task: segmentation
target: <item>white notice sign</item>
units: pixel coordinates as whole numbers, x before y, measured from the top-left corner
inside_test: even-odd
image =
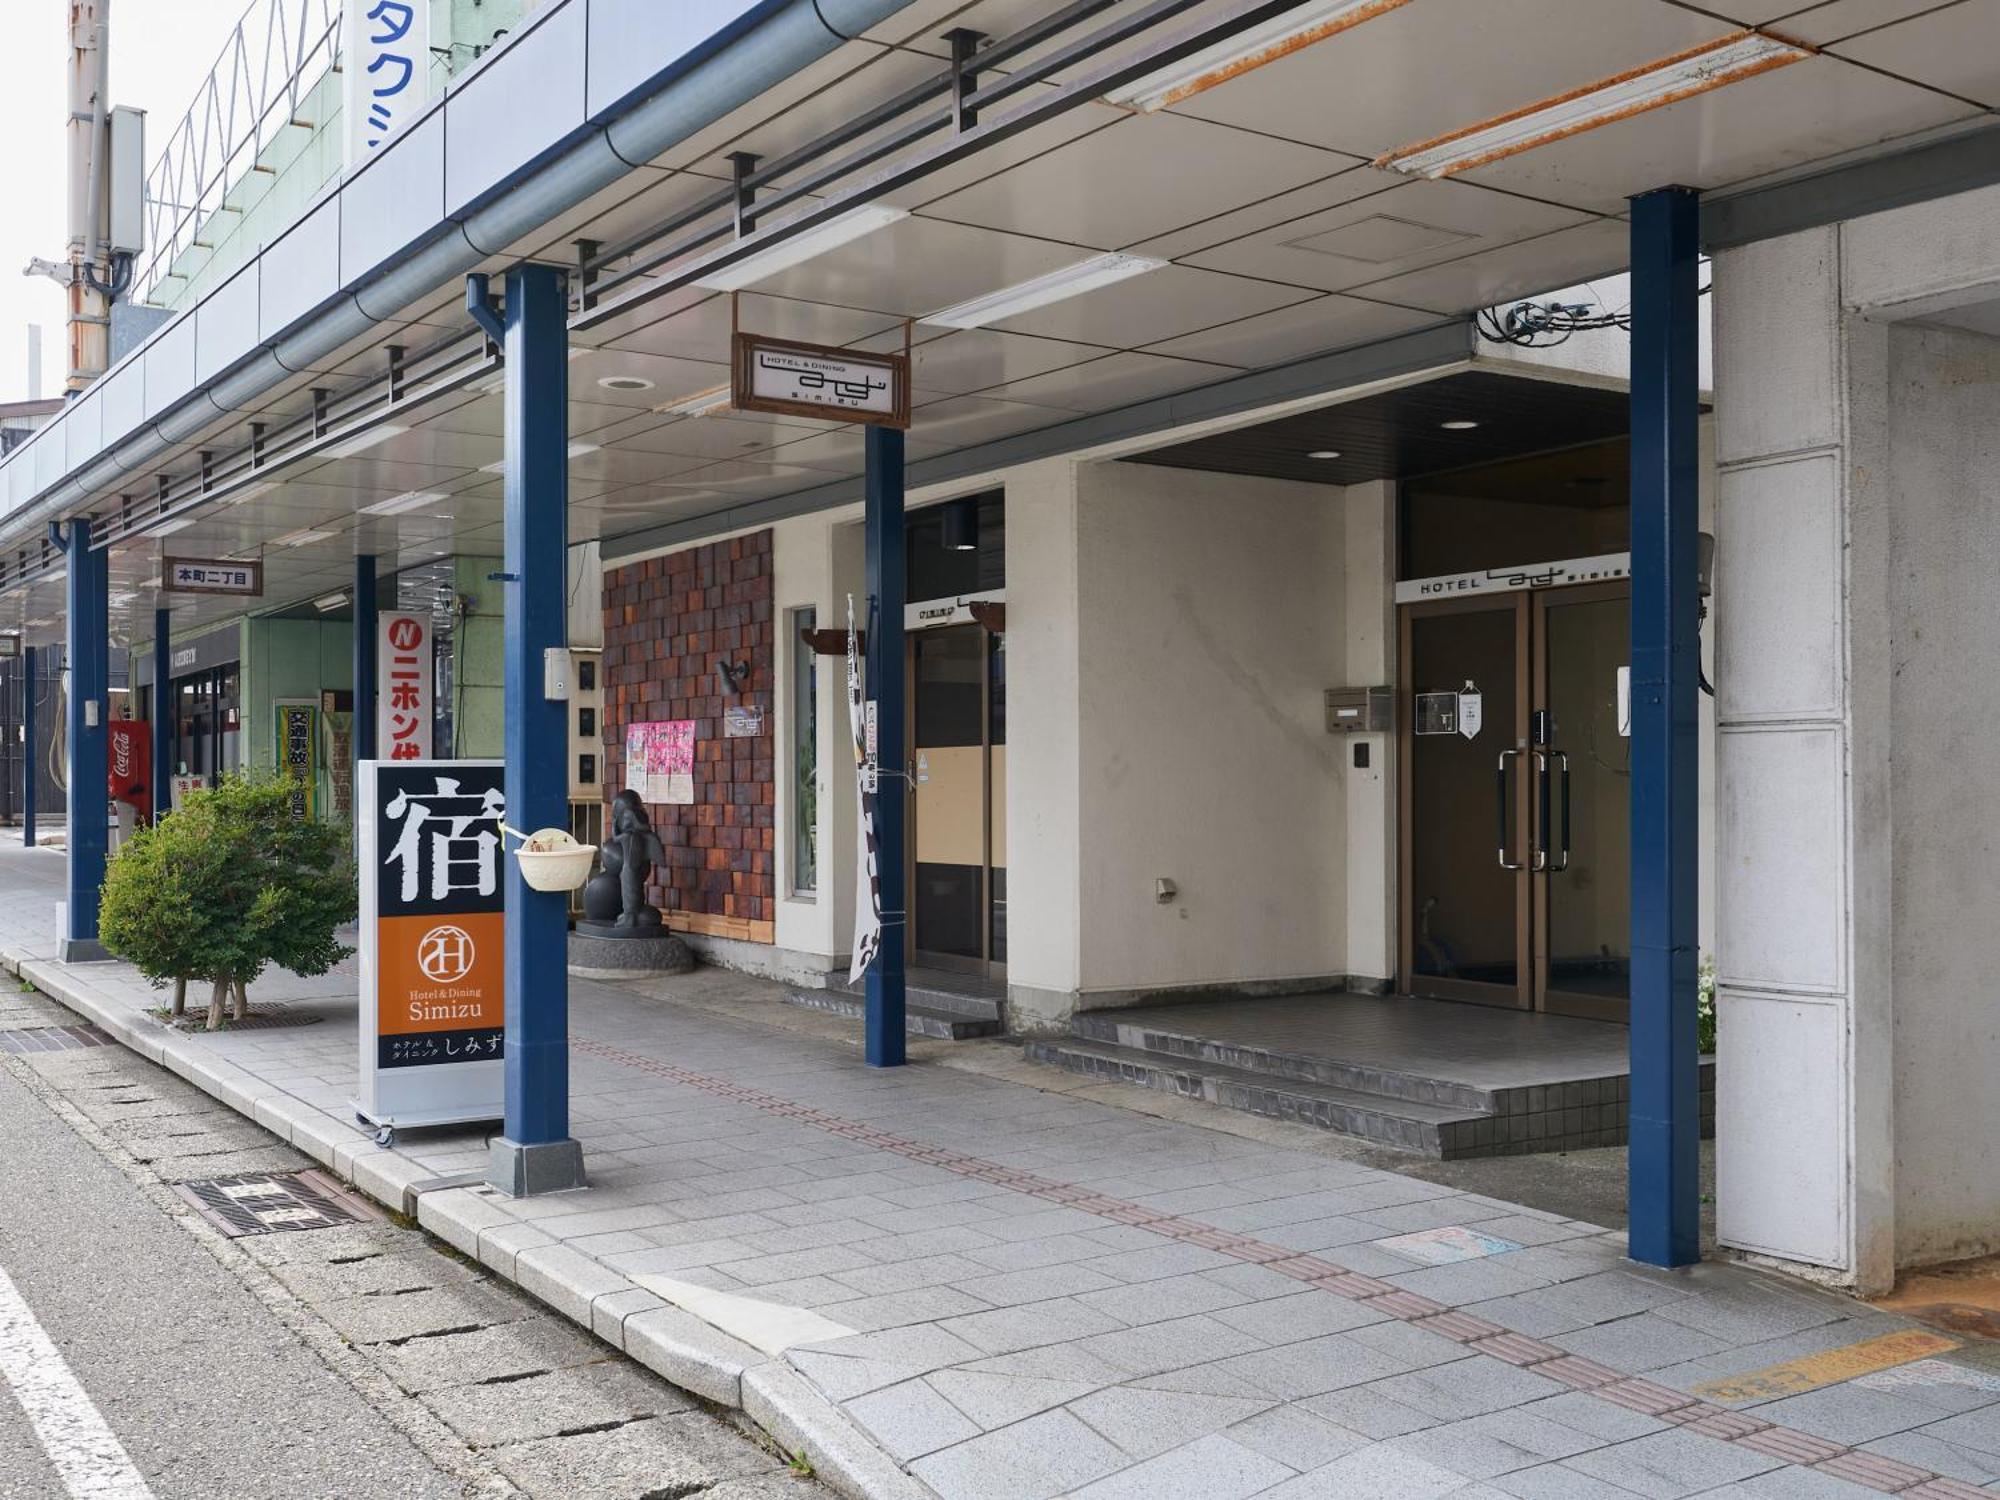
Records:
[[[1468,740],[1476,739],[1483,725],[1483,696],[1472,681],[1468,680],[1463,691],[1457,695],[1457,731]]]

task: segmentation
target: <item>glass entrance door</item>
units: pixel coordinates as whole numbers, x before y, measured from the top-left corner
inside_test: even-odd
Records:
[[[1630,982],[1630,739],[1620,734],[1617,695],[1618,670],[1629,662],[1630,605],[1625,584],[1556,589],[1534,596],[1535,700],[1543,711],[1531,726],[1540,850],[1537,898],[1537,981],[1543,1009],[1623,1022],[1628,1015]]]
[[[1005,963],[1005,783],[1004,638],[974,624],[921,630],[910,637],[911,735],[911,818],[910,945],[913,962],[979,973],[994,973]]]
[[[1401,621],[1404,692],[1400,707],[1403,988],[1410,993],[1623,1021],[1629,1000],[1629,740],[1619,733],[1616,677],[1629,658],[1629,593],[1623,582],[1406,606]]]

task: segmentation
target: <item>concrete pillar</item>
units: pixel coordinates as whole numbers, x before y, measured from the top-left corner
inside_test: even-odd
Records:
[[[873,799],[876,879],[880,895],[882,927],[880,946],[866,977],[865,1050],[870,1066],[897,1066],[905,1062],[905,972],[907,939],[905,849],[905,814],[907,805],[904,640],[906,538],[904,526],[904,436],[900,430],[870,425],[866,431],[865,528],[867,590],[873,605],[867,631],[866,689],[876,715],[878,779]]]
[[[378,611],[377,607],[376,556],[369,554],[356,556],[352,601],[353,623],[352,659],[353,709],[351,742],[355,769],[354,787],[359,787],[359,766],[362,761],[377,758]]]
[[[67,901],[59,941],[59,957],[64,963],[107,958],[98,938],[99,904],[108,851],[108,553],[92,548],[90,519],[80,517],[51,532],[66,554],[68,703]]]
[[[567,824],[568,750],[566,704],[543,696],[544,652],[564,645],[566,624],[567,402],[566,295],[561,271],[529,263],[507,273],[504,337],[506,359],[504,512],[506,599],[504,631],[506,818],[520,832]],[[530,890],[516,860],[508,859],[504,873],[506,925],[504,1134],[491,1142],[491,1182],[513,1196],[584,1186],[582,1147],[568,1135],[567,905],[563,893]],[[473,278],[479,302],[484,305],[484,279]]]
[[[1356,988],[1387,988],[1397,972],[1397,941],[1395,737],[1393,733],[1346,735],[1344,758],[1346,857],[1346,974]],[[1345,686],[1393,685],[1398,667],[1394,594],[1396,547],[1394,482],[1374,481],[1347,487],[1338,500],[1344,519],[1343,574]],[[1357,768],[1354,751],[1365,745],[1369,765]]]
[[[1698,467],[1697,194],[1669,187],[1632,198],[1631,469],[1631,977],[1629,1173],[1629,1254],[1646,1263],[1672,1267],[1699,1261],[1699,1080],[1696,1032],[1698,686],[1697,593]]]
[[[1892,924],[1894,884],[1890,750],[1893,658],[1889,604],[1886,331],[1842,309],[1839,230],[1829,227],[1722,253],[1715,258],[1717,390],[1717,957],[1719,974],[1717,1235],[1723,1246],[1804,1265],[1867,1292],[1890,1285],[1896,1260]]]

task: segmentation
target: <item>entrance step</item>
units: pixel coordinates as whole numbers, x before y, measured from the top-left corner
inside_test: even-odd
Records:
[[[1191,1000],[1075,1014],[1067,1038],[1033,1038],[1026,1043],[1027,1057],[1087,1075],[1132,1083],[1264,1116],[1310,1124],[1435,1157],[1460,1158],[1622,1146],[1627,1140],[1629,1032],[1614,1023],[1415,998],[1328,991],[1286,996]],[[1714,1064],[1704,1059],[1701,1070],[1701,1133],[1713,1134]]]
[[[905,1030],[907,1034],[954,1041],[999,1035],[1003,1029],[998,1014],[982,1017],[939,1007],[920,1000],[916,989],[906,991]],[[792,991],[785,996],[789,1003],[861,1022],[865,1017],[865,999],[843,988],[830,987],[825,989]]]
[[[1378,1061],[1356,1061],[1285,1047],[1208,1034],[1156,1009],[1135,1020],[1118,1011],[1083,1012],[1073,1017],[1072,1032],[1077,1038],[1170,1057],[1191,1066],[1215,1066],[1257,1074],[1268,1079],[1293,1081],[1454,1110],[1462,1117],[1501,1113],[1501,1091],[1438,1077]]]
[[[1077,1073],[1205,1101],[1255,1115],[1329,1129],[1431,1157],[1447,1158],[1494,1153],[1496,1117],[1459,1106],[1427,1104],[1379,1093],[1292,1078],[1113,1043],[1081,1039],[1035,1038],[1026,1043],[1026,1057]]]

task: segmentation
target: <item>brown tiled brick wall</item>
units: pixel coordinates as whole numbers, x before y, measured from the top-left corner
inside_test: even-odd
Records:
[[[605,646],[603,658],[606,795],[623,787],[626,726],[633,721],[696,720],[694,803],[687,806],[649,805],[648,812],[666,847],[667,864],[655,873],[652,897],[672,923],[767,940],[774,915],[774,688],[772,534],[769,530],[605,571]],[[754,738],[724,739],[723,711],[730,704],[764,708],[764,733]],[[727,698],[716,667],[724,661],[751,664],[751,674],[741,694]]]

